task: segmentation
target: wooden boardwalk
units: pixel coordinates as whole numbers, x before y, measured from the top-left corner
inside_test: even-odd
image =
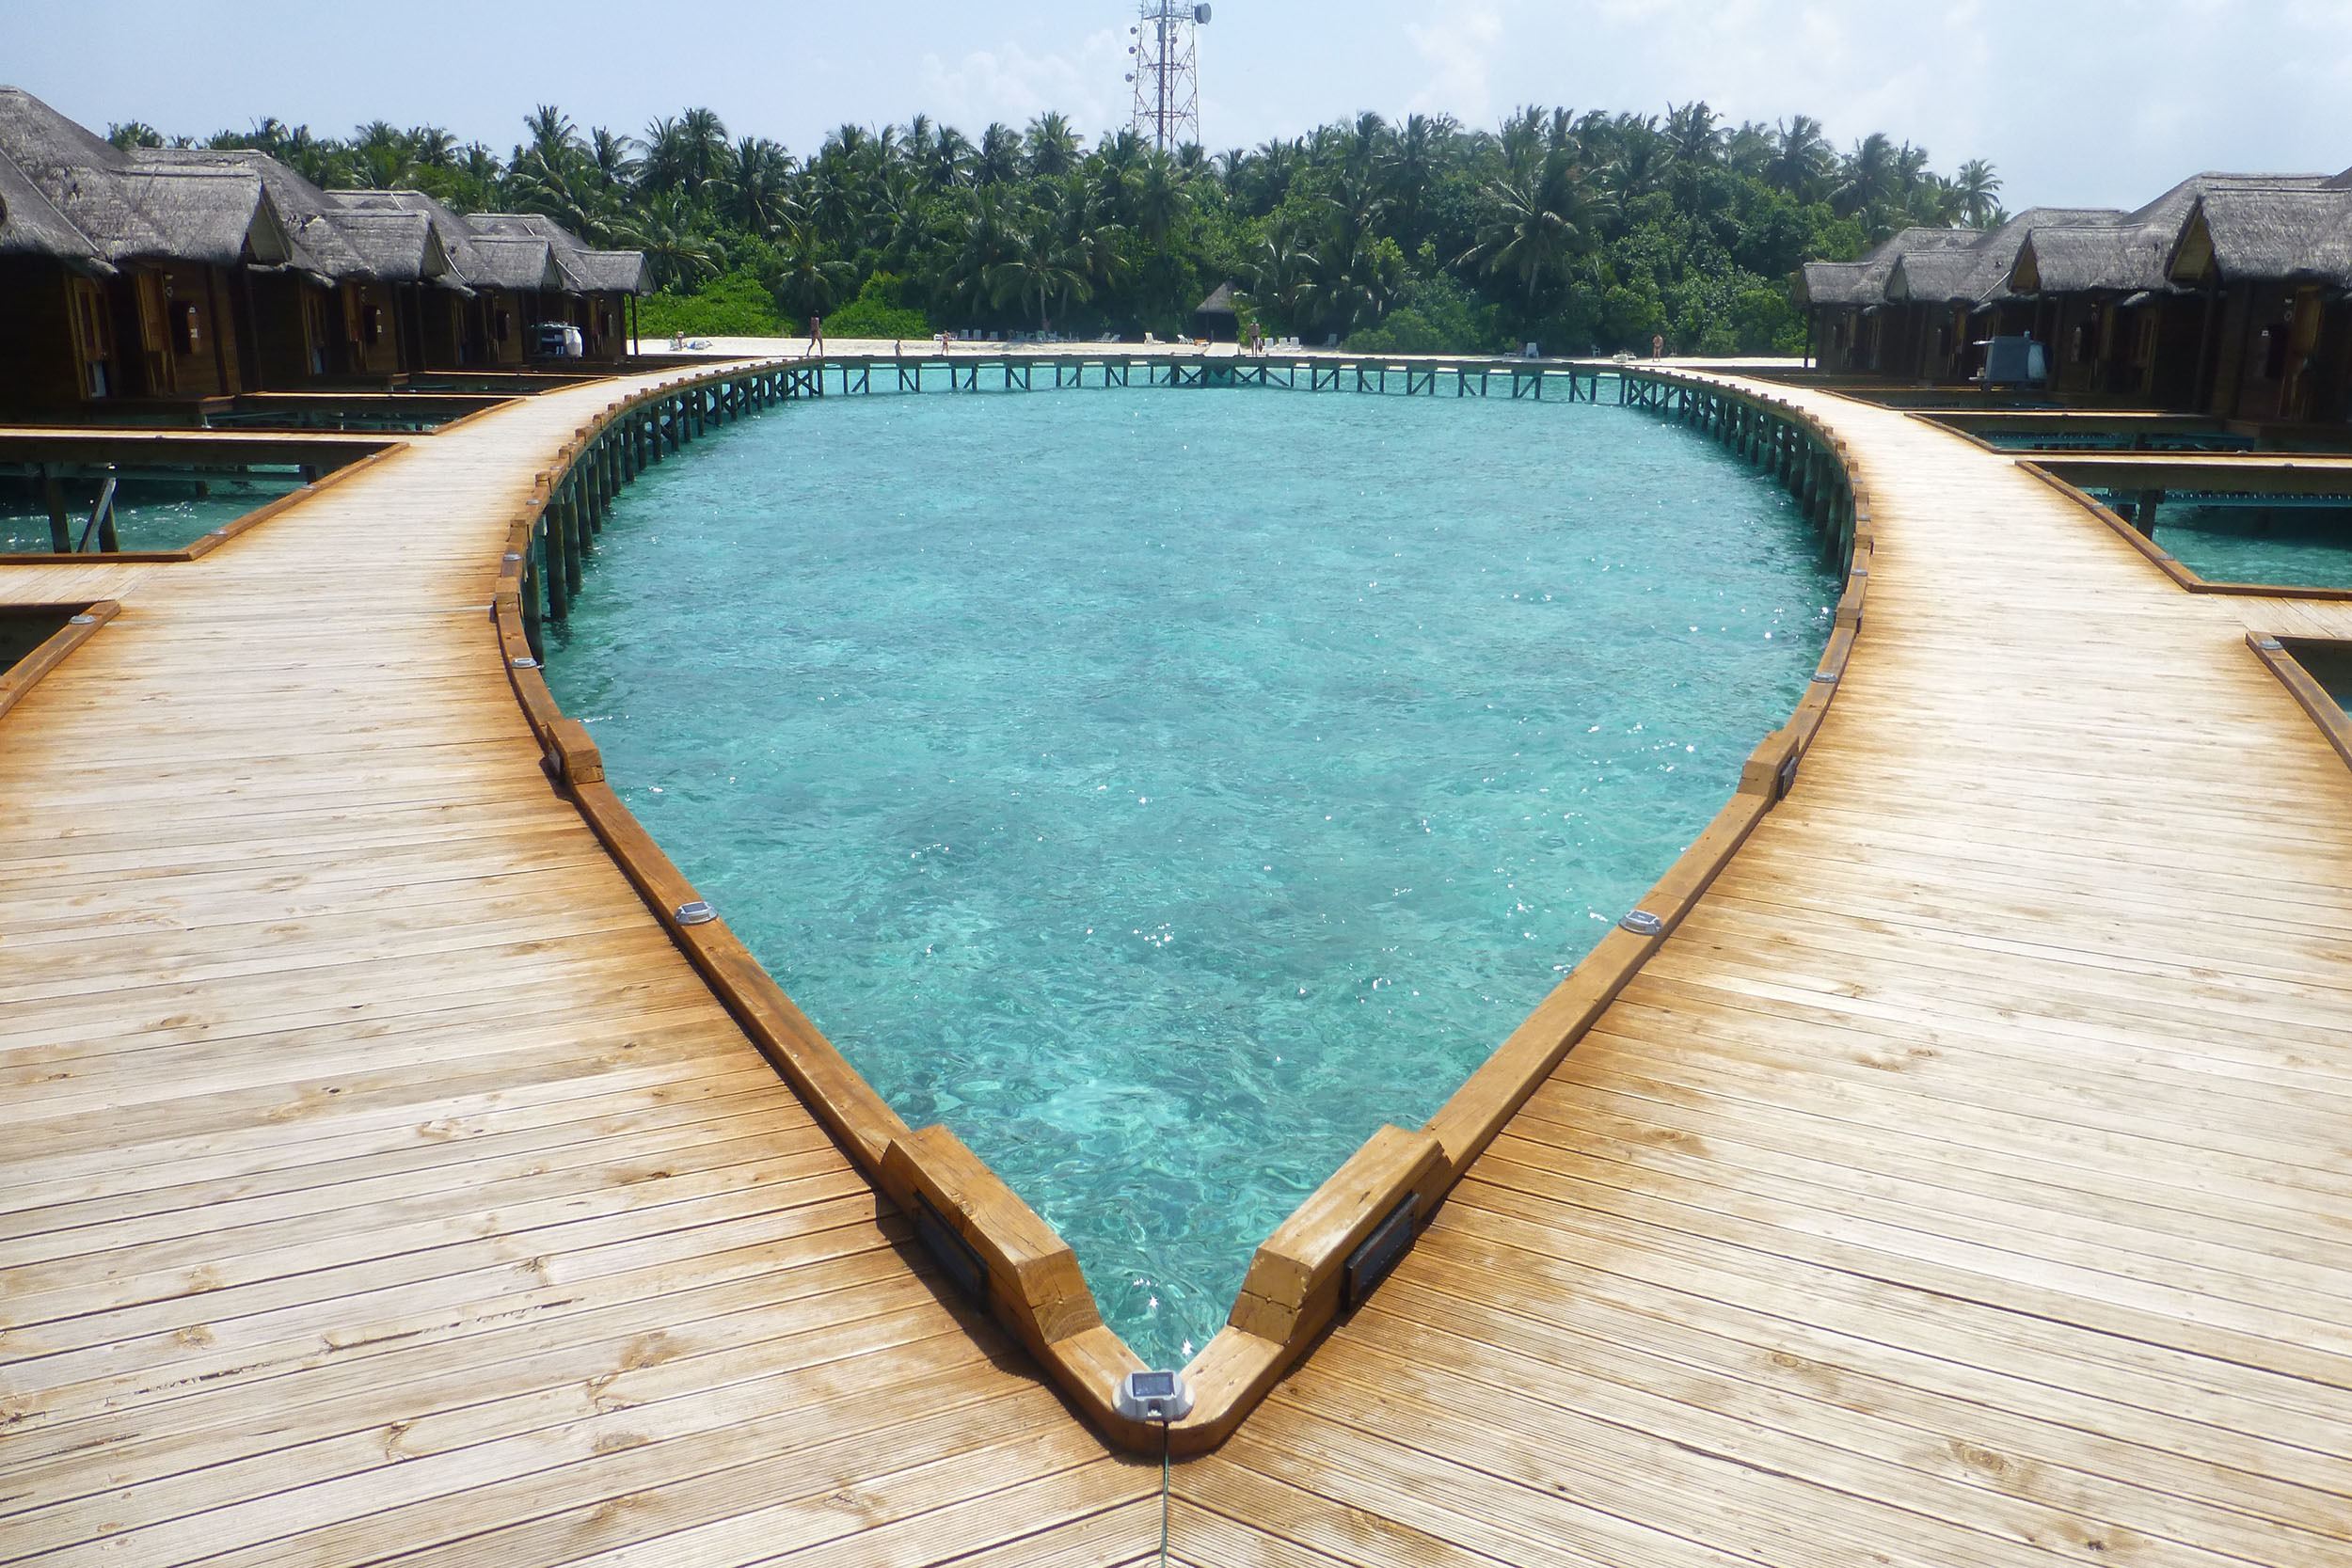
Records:
[[[2352,608],[2184,594],[2112,531],[1999,457],[1901,414],[1798,391],[1862,455],[1878,542],[1864,636],[1795,792],[1454,1195],[1400,1271],[1216,1452],[1174,1470],[1171,1559],[1201,1568],[1408,1564],[2344,1564],[2352,1544],[2352,776],[2243,644],[2242,628],[2352,630]],[[529,478],[611,387],[550,392],[411,447],[194,563],[0,567],[0,601],[119,597],[127,607],[0,725],[0,1561],[140,1563],[1111,1563],[1157,1560],[1160,1473],[1106,1452],[993,1331],[933,1291],[919,1252],[701,986],[540,769],[484,619],[497,549]]]
[[[1177,1535],[1209,1562],[1732,1564],[2341,1564],[2352,1560],[2352,776],[2242,642],[2245,624],[2280,619],[2273,601],[2189,596],[2067,499],[1997,458],[1901,414],[1798,392],[1855,448],[1872,493],[1877,546],[1864,633],[1796,791],[1456,1191],[1401,1270],[1216,1454],[1179,1471]]]
[[[113,1563],[558,1562],[594,1550],[669,1564],[763,1560],[931,1562],[1007,1543],[1007,1560],[1103,1563],[1158,1542],[1158,1471],[1110,1456],[986,1322],[941,1305],[917,1251],[687,966],[571,807],[551,791],[506,680],[485,611],[507,521],[536,469],[612,388],[551,393],[411,448],[195,563],[0,568],[8,600],[117,596],[126,609],[0,725],[0,1560]]]

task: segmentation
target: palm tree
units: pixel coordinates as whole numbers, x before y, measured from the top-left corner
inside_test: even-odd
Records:
[[[136,148],[161,148],[164,144],[164,136],[154,127],[142,121],[135,120],[127,122],[109,122],[106,139],[117,148],[126,150]]]
[[[973,171],[975,183],[990,185],[1016,182],[1022,173],[1022,143],[1020,135],[1000,121],[988,126],[982,135]]]
[[[1025,135],[1027,172],[1034,179],[1058,179],[1077,166],[1082,151],[1080,139],[1067,118],[1057,112],[1049,112],[1031,121]]]
[[[685,110],[676,123],[684,187],[691,195],[723,174],[729,150],[728,131],[716,112],[704,106]]]
[[[633,184],[639,179],[641,165],[633,153],[631,141],[600,126],[592,131],[587,146],[588,158],[606,185],[616,188]]]
[[[739,229],[767,238],[797,210],[788,191],[791,169],[789,157],[779,144],[766,138],[746,136],[729,152],[725,176],[712,183],[719,195],[719,212]]]
[[[2003,184],[1991,163],[1981,159],[1971,159],[1961,166],[1951,184],[1966,222],[1977,228],[1991,227],[2000,210],[1997,195]]]
[[[1146,155],[1134,182],[1133,207],[1136,228],[1149,245],[1162,245],[1191,206],[1191,194],[1174,161],[1167,153],[1156,149]]]
[[[1039,327],[1050,327],[1049,306],[1058,300],[1090,298],[1091,287],[1080,258],[1065,247],[1048,221],[1031,221],[1017,231],[1010,255],[983,268],[982,283],[995,306],[1033,304]]]
[[[1834,209],[1841,215],[1853,216],[1874,212],[1892,202],[1901,191],[1897,153],[1891,140],[1882,133],[1873,133],[1863,138],[1841,163],[1837,182],[1829,195]]]
[[[662,192],[642,197],[632,205],[628,221],[616,233],[629,246],[643,251],[658,286],[695,282],[719,272],[719,255],[708,236],[701,232],[691,205],[676,192]]]
[[[1775,127],[1772,156],[1763,172],[1765,179],[1775,187],[1802,200],[1810,199],[1836,160],[1819,121],[1805,115],[1796,115]]]
[[[1486,188],[1490,211],[1480,230],[1478,242],[1459,259],[1459,264],[1476,266],[1489,277],[1511,277],[1518,282],[1524,306],[1532,314],[1539,309],[1545,287],[1561,277],[1592,242],[1585,218],[1592,203],[1589,176],[1564,153],[1549,155],[1539,177],[1506,177]]]
[[[555,105],[540,104],[524,119],[532,149],[543,165],[551,168],[565,161],[579,147],[579,137],[573,122]]]
[[[783,253],[783,265],[775,289],[777,302],[790,321],[829,312],[857,283],[855,267],[838,259],[811,230],[803,225],[788,231]]]

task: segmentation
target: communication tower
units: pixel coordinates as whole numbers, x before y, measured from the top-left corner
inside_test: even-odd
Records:
[[[1200,140],[1198,102],[1197,27],[1211,21],[1211,6],[1168,0],[1138,0],[1138,23],[1131,28],[1134,68],[1127,77],[1134,87],[1133,126],[1137,135],[1160,150],[1168,151]]]

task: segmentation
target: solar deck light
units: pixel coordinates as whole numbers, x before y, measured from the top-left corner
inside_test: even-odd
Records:
[[[1647,911],[1636,909],[1624,915],[1618,923],[1621,928],[1638,936],[1652,937],[1662,935],[1665,927],[1661,917]]]
[[[514,668],[522,669],[536,669],[541,667],[538,659],[526,655],[514,657],[510,662]]]
[[[680,926],[697,926],[713,922],[718,918],[714,907],[705,900],[695,899],[677,905],[674,911],[674,917]]]
[[[502,555],[502,562],[518,562],[522,558],[519,552],[508,551]]]
[[[1817,671],[1810,678],[1813,683],[1831,685],[1836,684],[1839,678],[1838,674],[1833,672],[1821,671]]]
[[[2275,637],[2265,636],[2258,639],[2254,644],[2257,649],[2264,651],[2279,651],[2282,649],[2282,642]]]
[[[84,626],[95,624],[97,618],[87,613],[76,613],[69,618],[68,625]]]
[[[1180,1372],[1173,1370],[1137,1370],[1124,1374],[1114,1390],[1114,1408],[1126,1419],[1171,1424],[1190,1413],[1195,1402],[1192,1392]]]

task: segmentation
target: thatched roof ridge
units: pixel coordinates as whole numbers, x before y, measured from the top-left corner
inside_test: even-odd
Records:
[[[27,255],[45,258],[95,275],[112,271],[100,256],[96,245],[71,223],[43,192],[4,151],[0,151],[0,255]]]
[[[2212,191],[2233,189],[2320,189],[2328,185],[2328,175],[2204,171],[2184,180],[2150,202],[2128,214],[2127,223],[2165,230],[2168,243],[2177,235],[2199,198]]]
[[[2352,189],[2323,185],[2310,189],[2231,188],[2212,191],[2201,197],[2169,259],[2177,266],[2184,249],[2200,230],[2210,248],[2214,271],[2223,282],[2312,279],[2352,289]]]

